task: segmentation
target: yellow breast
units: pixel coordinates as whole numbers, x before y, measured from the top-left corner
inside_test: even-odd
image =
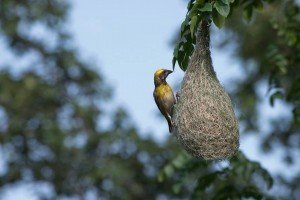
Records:
[[[171,91],[172,93],[172,88],[167,84],[162,84],[155,88],[155,95],[160,98],[163,98],[165,95],[170,93]]]

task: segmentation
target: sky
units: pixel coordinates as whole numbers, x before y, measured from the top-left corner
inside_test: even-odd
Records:
[[[112,109],[117,105],[125,107],[132,119],[144,136],[152,136],[160,142],[169,136],[167,124],[163,119],[158,117],[158,111],[153,99],[152,93],[154,89],[153,74],[157,68],[165,68],[172,69],[171,65],[173,50],[170,44],[178,28],[185,17],[186,11],[186,2],[182,0],[129,0],[125,1],[115,0],[93,0],[87,1],[73,0],[69,21],[70,31],[74,37],[74,41],[84,59],[94,63],[97,70],[104,76],[106,81],[113,89],[114,97],[108,109]],[[214,47],[214,41],[218,41],[218,33],[212,40],[212,58],[218,78],[228,91],[235,78],[243,77],[240,67],[240,63],[232,58],[231,51],[220,51]],[[242,151],[252,160],[259,161],[262,165],[273,173],[281,171],[285,167],[277,162],[281,151],[271,155],[261,155],[258,147],[258,135],[253,134],[243,138],[240,142]],[[34,199],[31,185],[24,186],[20,185],[7,191],[2,197],[6,199]],[[262,104],[263,117],[267,118],[283,110],[284,106],[279,103],[274,109],[269,106],[267,97]],[[184,74],[177,66],[174,73],[168,78],[168,82],[174,87],[180,84]],[[262,87],[261,95],[266,96],[267,87]],[[297,169],[289,169],[287,175]]]

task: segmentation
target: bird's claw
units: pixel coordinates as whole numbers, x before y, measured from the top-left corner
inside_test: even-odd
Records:
[[[176,99],[178,103],[180,97],[180,93],[178,92],[176,92]]]

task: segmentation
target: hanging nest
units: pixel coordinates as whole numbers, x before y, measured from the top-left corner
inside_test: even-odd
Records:
[[[189,153],[195,157],[207,160],[219,160],[227,158],[235,154],[239,146],[239,135],[238,122],[235,116],[229,96],[221,85],[216,76],[212,63],[210,52],[210,36],[209,23],[203,20],[199,25],[197,35],[195,49],[191,58],[183,80],[179,94],[179,99],[174,109],[174,114],[173,119],[175,123],[175,128],[174,133],[177,139]]]

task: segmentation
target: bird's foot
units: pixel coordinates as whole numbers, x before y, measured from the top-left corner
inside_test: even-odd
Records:
[[[172,132],[174,131],[175,125],[175,121],[174,123],[173,119],[171,119]]]
[[[180,97],[180,93],[178,92],[176,92],[176,99],[178,103]]]
[[[175,123],[172,119],[171,123],[174,128],[175,124]]]

